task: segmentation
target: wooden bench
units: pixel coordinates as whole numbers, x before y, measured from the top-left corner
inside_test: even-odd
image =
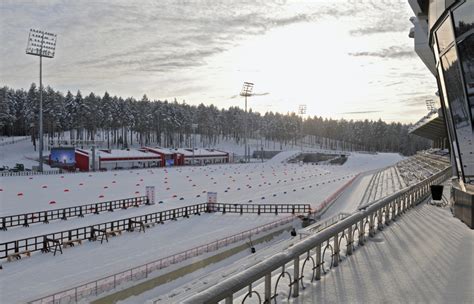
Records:
[[[73,247],[76,245],[74,244],[80,245],[82,244],[82,240],[78,239],[74,240],[64,241],[63,244],[63,248]]]
[[[10,262],[13,260],[17,260],[22,258],[22,255],[29,257],[31,256],[31,252],[27,250],[25,251],[19,252],[11,254],[7,256],[7,261]]]

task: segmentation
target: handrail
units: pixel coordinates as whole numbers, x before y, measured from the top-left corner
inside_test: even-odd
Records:
[[[354,240],[358,231],[358,241],[360,245],[364,244],[366,237],[366,229],[368,225],[368,236],[375,236],[375,223],[378,229],[383,229],[383,226],[394,220],[404,212],[429,196],[430,190],[430,185],[440,183],[450,175],[450,168],[447,168],[417,184],[406,188],[376,202],[364,206],[349,216],[324,230],[306,238],[283,252],[278,253],[259,263],[233,276],[226,279],[195,295],[185,299],[183,303],[216,303],[225,299],[227,304],[232,302],[234,294],[248,287],[248,295],[256,292],[260,296],[257,291],[252,290],[252,284],[265,277],[264,294],[261,298],[266,301],[270,301],[278,295],[276,289],[272,296],[273,287],[271,283],[272,272],[282,267],[280,277],[286,273],[285,268],[286,264],[293,262],[293,282],[290,275],[290,289],[288,296],[298,297],[300,283],[303,287],[303,278],[301,274],[304,270],[305,262],[300,269],[300,260],[306,261],[311,257],[315,271],[312,279],[320,279],[323,268],[326,249],[332,252],[331,267],[335,267],[339,264],[341,240],[346,240],[346,255],[351,255],[354,248]],[[316,264],[313,258],[312,249],[316,254]],[[321,248],[325,248],[322,255]],[[327,243],[326,248],[322,247]]]

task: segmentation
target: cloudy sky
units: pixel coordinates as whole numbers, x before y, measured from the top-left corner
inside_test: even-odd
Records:
[[[87,94],[92,91],[101,95],[106,91],[113,95],[141,98],[144,94],[153,99],[186,101],[191,104],[214,104],[220,107],[243,106],[243,99],[237,96],[244,81],[255,82],[254,92],[262,94],[249,99],[249,106],[256,111],[296,112],[299,104],[306,104],[308,115],[352,119],[382,119],[386,121],[414,122],[427,112],[424,100],[435,98],[436,81],[413,51],[413,40],[408,37],[411,12],[406,0],[207,0],[105,1],[1,0],[0,5],[0,84],[18,88],[28,88],[31,82],[38,82],[38,58],[24,54],[29,28],[43,29],[58,34],[56,58],[44,60],[44,83],[62,91],[78,91]]]

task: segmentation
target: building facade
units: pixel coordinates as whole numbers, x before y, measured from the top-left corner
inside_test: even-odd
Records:
[[[412,21],[415,27],[411,31],[409,36],[415,38],[415,51],[435,77],[438,85],[442,109],[448,136],[452,162],[456,177],[453,182],[455,209],[455,214],[472,227],[474,196],[474,137],[473,132],[474,118],[474,0],[410,0],[408,1],[416,16]]]

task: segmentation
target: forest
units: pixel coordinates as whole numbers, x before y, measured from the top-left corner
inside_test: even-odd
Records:
[[[211,147],[222,139],[231,139],[241,143],[245,135],[245,123],[247,123],[248,138],[259,139],[287,144],[292,143],[297,144],[303,135],[319,138],[330,144],[338,141],[348,150],[381,151],[398,152],[404,155],[412,155],[417,151],[430,147],[430,141],[408,133],[411,124],[389,123],[379,120],[351,120],[324,118],[316,116],[303,118],[294,113],[280,113],[268,112],[263,114],[249,110],[247,114],[239,107],[220,109],[213,105],[191,105],[184,102],[151,100],[145,94],[141,100],[112,96],[107,92],[102,96],[92,93],[84,96],[79,90],[75,95],[69,91],[65,94],[47,86],[43,91],[43,121],[44,131],[50,138],[63,137],[66,132],[71,140],[95,140],[97,134],[106,134],[107,147],[126,148],[134,144],[145,145],[155,144],[166,147],[188,146],[193,133],[199,134],[201,144]],[[38,87],[33,83],[28,90],[10,88],[6,86],[0,88],[0,136],[31,136],[33,141],[37,141],[39,92]],[[197,124],[197,128],[193,131],[193,124]]]

